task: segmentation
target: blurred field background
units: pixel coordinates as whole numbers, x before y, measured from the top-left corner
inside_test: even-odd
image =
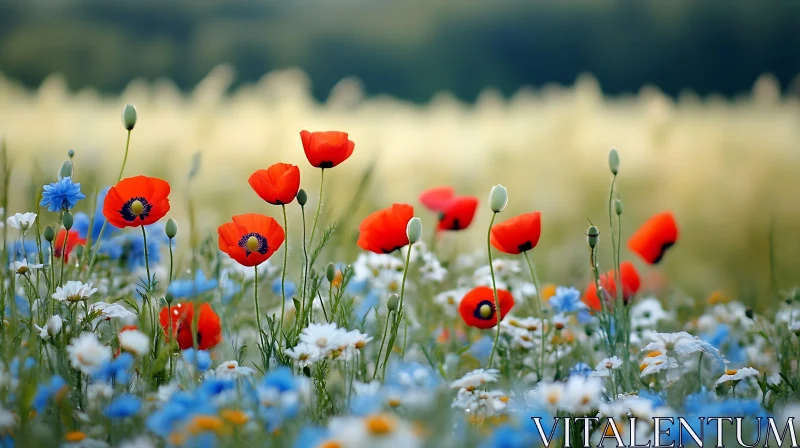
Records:
[[[304,161],[299,130],[346,130],[356,143],[355,156],[326,175],[328,220],[346,221],[335,249],[342,259],[352,259],[357,223],[369,212],[397,200],[414,204],[430,232],[435,220],[415,200],[422,189],[447,184],[484,199],[493,183],[508,186],[511,203],[500,219],[533,209],[543,211],[543,238],[534,255],[546,281],[582,285],[589,279],[584,233],[590,218],[607,238],[608,149],[616,146],[622,157],[619,187],[624,206],[623,238],[650,215],[668,208],[676,213],[682,238],[659,269],[671,284],[700,299],[718,288],[751,304],[766,306],[773,290],[793,287],[800,263],[800,89],[800,33],[800,3],[656,2],[601,1],[551,2],[482,1],[464,2],[278,2],[102,1],[47,2],[0,0],[0,128],[13,163],[11,213],[33,209],[34,187],[53,180],[68,148],[76,150],[76,174],[86,193],[115,181],[126,140],[119,116],[124,103],[136,104],[139,114],[126,173],[162,176],[172,183],[174,216],[184,223],[189,197],[196,202],[200,227],[210,233],[233,213],[260,211],[272,213],[247,186],[246,177],[278,160],[298,164],[314,205],[320,176]],[[445,238],[445,251],[483,248],[488,209],[482,208],[471,230]],[[201,153],[200,172],[191,183],[186,179],[196,153]],[[373,165],[362,200],[352,201],[362,180]],[[299,222],[299,211],[292,207],[290,229]]]

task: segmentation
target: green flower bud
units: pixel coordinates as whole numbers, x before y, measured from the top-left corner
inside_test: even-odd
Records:
[[[615,177],[618,173],[619,167],[620,162],[619,155],[616,149],[612,148],[609,153],[608,160],[610,170]]]
[[[614,199],[614,208],[617,215],[621,215],[623,212],[623,204],[621,200],[620,199],[616,199],[615,201]]]
[[[745,313],[746,317],[752,320],[754,319],[755,314],[753,309],[748,307],[747,309],[746,307]]]
[[[596,226],[590,225],[586,233],[587,237],[587,241],[590,248],[594,248],[596,247],[599,235],[599,231]]]
[[[43,235],[46,241],[51,242],[53,242],[55,238],[55,233],[54,228],[48,225],[43,231]]]
[[[84,254],[85,246],[83,245],[79,245],[75,247],[75,249],[76,255],[78,260],[82,259]]]
[[[508,196],[507,189],[499,184],[492,187],[489,197],[489,205],[493,212],[498,213],[502,211],[506,207],[508,200]]]
[[[329,263],[326,267],[326,278],[329,282],[333,282],[335,280],[336,276],[336,269],[334,264],[333,263]]]
[[[62,221],[63,227],[68,231],[72,228],[74,221],[72,213],[68,210],[64,212],[64,213]]]
[[[72,159],[74,157],[75,153],[75,152],[73,149],[69,149],[67,153],[69,158]]]
[[[137,112],[135,107],[130,104],[125,104],[122,114],[122,121],[124,126],[126,130],[131,131],[134,127],[136,123],[137,119]]]
[[[73,176],[74,170],[73,164],[72,162],[68,160],[63,163],[60,169],[59,175],[59,179],[60,179]]]
[[[422,234],[422,223],[419,217],[413,217],[407,224],[406,232],[409,240],[410,244],[414,244],[418,242],[421,238]]]
[[[165,232],[168,238],[171,239],[175,238],[178,232],[178,227],[176,222],[173,218],[169,218],[165,226]]]
[[[308,198],[307,194],[304,189],[299,189],[296,196],[298,204],[302,207],[303,206],[307,203]]]
[[[396,294],[392,294],[389,298],[387,302],[387,307],[389,311],[395,311],[398,309],[399,305],[399,296]]]

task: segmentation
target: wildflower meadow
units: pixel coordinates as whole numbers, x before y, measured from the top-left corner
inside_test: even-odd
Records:
[[[686,246],[684,236],[699,219],[684,219],[656,192],[643,201],[624,181],[648,162],[623,147],[602,147],[603,159],[586,165],[597,202],[575,230],[552,225],[547,211],[532,205],[523,179],[480,173],[482,162],[432,154],[426,163],[470,168],[479,180],[443,181],[430,166],[394,174],[387,183],[425,184],[425,188],[396,190],[387,201],[367,180],[384,161],[343,172],[363,152],[359,134],[346,128],[281,128],[283,149],[231,150],[208,161],[199,156],[177,170],[170,149],[143,146],[168,126],[129,103],[86,125],[114,142],[103,149],[100,163],[78,149],[57,149],[57,172],[40,171],[30,192],[10,180],[16,163],[33,173],[26,150],[14,149],[14,138],[0,142],[3,258],[0,323],[0,447],[172,447],[257,446],[310,448],[389,447],[684,446],[798,446],[800,420],[800,289],[774,287],[757,304],[720,291],[694,299],[672,286],[660,270]],[[556,260],[577,260],[579,283],[554,281]],[[541,248],[554,233],[570,242],[560,259]],[[548,170],[535,170],[535,183],[546,186]],[[246,176],[231,176],[227,161],[248,171]],[[197,118],[212,134],[215,114]],[[589,95],[573,107],[596,108]],[[725,190],[721,196],[750,200]],[[797,106],[787,100],[773,109]],[[726,245],[745,244],[731,237]]]

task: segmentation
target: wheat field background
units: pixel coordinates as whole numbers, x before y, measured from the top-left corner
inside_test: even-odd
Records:
[[[133,134],[126,175],[143,173],[166,178],[174,188],[172,217],[185,222],[189,197],[196,203],[199,229],[209,233],[232,214],[263,208],[263,204],[249,188],[246,179],[251,172],[277,161],[298,164],[302,171],[302,185],[314,199],[320,176],[306,163],[298,133],[302,130],[347,130],[357,147],[350,161],[326,175],[326,208],[328,223],[348,215],[339,252],[342,261],[351,261],[357,222],[370,211],[396,200],[414,204],[430,232],[435,218],[422,209],[415,197],[425,188],[446,184],[484,200],[492,184],[501,183],[510,189],[509,209],[498,218],[533,209],[543,212],[543,236],[534,256],[549,283],[581,283],[589,278],[584,235],[587,219],[607,230],[606,204],[610,177],[606,161],[608,149],[618,148],[622,161],[618,187],[624,204],[623,239],[650,214],[672,209],[681,227],[680,241],[657,274],[673,288],[672,294],[701,298],[717,289],[761,308],[772,305],[771,292],[791,287],[792,276],[800,267],[800,202],[800,98],[783,94],[773,78],[762,75],[748,95],[733,99],[682,94],[676,101],[649,87],[629,96],[605,97],[592,77],[580,76],[573,86],[521,90],[507,100],[489,88],[471,105],[443,92],[421,106],[388,97],[366,97],[356,79],[341,80],[323,104],[313,99],[307,75],[295,69],[268,73],[257,83],[231,89],[234,72],[220,65],[187,95],[168,81],[133,81],[120,96],[104,96],[90,89],[70,93],[63,78],[53,74],[35,91],[0,76],[0,133],[5,139],[12,168],[10,213],[33,209],[34,186],[53,180],[68,148],[75,150],[76,175],[87,194],[114,181],[124,152],[125,132],[119,121],[123,104],[134,103],[140,116]],[[478,250],[490,213],[484,206],[466,235],[448,235],[442,243],[458,249],[471,245]],[[345,212],[369,166],[375,166],[355,213]],[[201,153],[200,175],[191,183],[187,177],[197,153]],[[291,208],[290,222],[299,223],[299,210]],[[655,271],[645,271],[653,284]]]

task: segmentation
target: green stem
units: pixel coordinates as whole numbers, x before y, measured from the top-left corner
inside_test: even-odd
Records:
[[[262,328],[260,310],[258,296],[258,287],[259,283],[258,272],[258,266],[254,266],[254,299],[256,312],[257,330],[259,336],[260,344],[260,348],[262,359],[264,371],[268,368],[264,354],[265,349]]]
[[[171,284],[173,277],[174,265],[173,252],[172,243],[173,239],[169,239],[169,253],[170,259],[169,280],[169,284]]]
[[[545,340],[544,315],[542,309],[540,292],[538,279],[534,265],[531,261],[527,251],[523,252],[533,280],[536,291],[536,301],[538,314],[541,320],[541,361],[539,365],[539,370],[538,374],[540,382],[542,380],[542,376],[544,372],[545,344]]]
[[[65,229],[65,235],[64,240],[62,245],[61,256],[61,261],[62,259],[60,274],[59,286],[63,286],[64,269],[66,262],[67,257],[66,250],[67,243],[69,236],[69,230]],[[24,246],[23,249],[24,252]]]
[[[410,259],[413,243],[410,243],[408,246],[403,275],[401,283],[401,292],[397,310],[395,316],[395,321],[392,328],[392,335],[387,346],[382,372],[382,378],[385,378],[385,374],[391,352],[399,329],[400,321],[403,315],[403,309],[405,285],[409,266],[410,264]]]
[[[123,174],[127,161],[129,149],[130,140],[131,136],[131,130],[128,130],[127,133],[126,144],[124,156],[123,161],[118,177],[117,183],[121,181]]]
[[[280,324],[279,328],[282,333],[283,329],[286,297],[285,294],[285,279],[287,267],[288,251],[288,224],[285,205],[282,205],[285,238],[284,241],[284,251],[283,267],[281,279],[281,294],[282,298],[281,305],[281,311]],[[282,341],[279,343],[282,344]]]
[[[496,218],[497,212],[493,212],[493,213],[487,233],[487,251],[491,277],[493,294],[495,305],[495,312],[497,319],[497,328],[490,357],[487,365],[487,369],[491,368],[495,352],[496,352],[500,333],[501,309],[499,303],[499,299],[497,291],[496,282],[493,267],[493,263],[491,251],[491,232],[495,218]]]
[[[316,212],[309,242],[310,248],[313,244],[314,238],[318,220],[320,213],[322,203],[322,199],[324,179],[324,168],[321,168],[320,186],[319,191],[318,201],[317,208]]]
[[[149,265],[149,258],[147,240],[145,226],[141,226],[143,237],[144,258],[147,278],[145,294],[143,298],[143,306],[146,312],[150,314],[151,319],[153,319],[154,313],[150,306],[150,300],[152,287],[150,270]],[[150,324],[150,330],[155,331],[155,324],[151,321]],[[192,334],[196,334],[194,331]]]
[[[308,265],[309,261],[306,240],[306,223],[305,219],[304,206],[301,206],[301,212],[303,232],[303,243],[304,261],[303,278],[302,293],[301,306],[304,311],[305,308],[305,302],[307,290],[308,274]]]
[[[391,311],[388,311],[386,319],[385,326],[381,343],[379,347],[379,351],[377,357],[372,379],[374,380],[376,376],[378,368],[380,364],[380,359],[383,349],[384,343],[385,343],[389,328],[389,323],[391,319]]]

